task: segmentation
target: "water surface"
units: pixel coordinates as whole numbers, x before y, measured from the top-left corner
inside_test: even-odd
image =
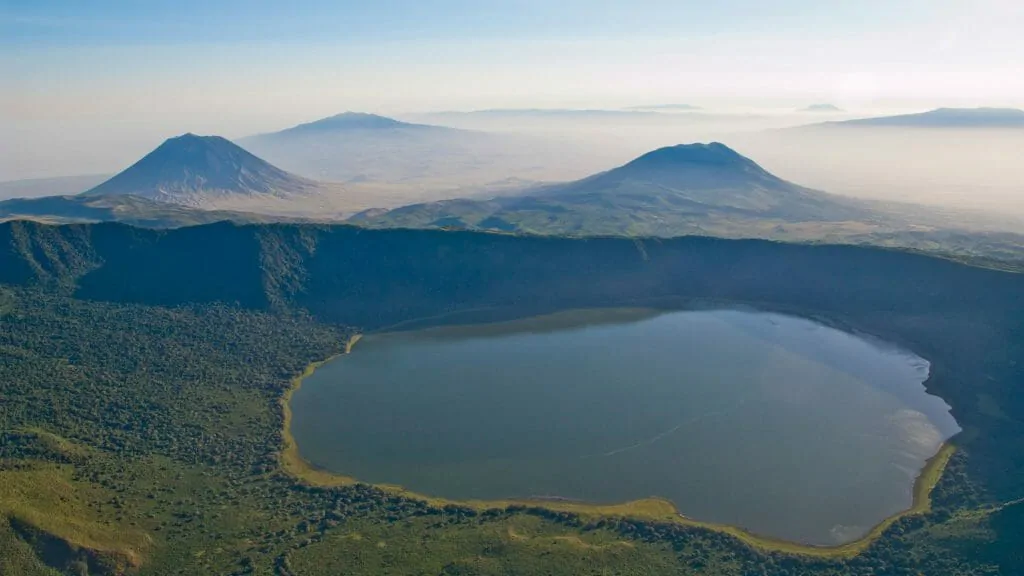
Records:
[[[637,310],[585,310],[497,324],[440,328],[363,337],[352,353],[319,368],[292,398],[292,430],[302,455],[315,465],[369,482],[399,484],[417,492],[457,499],[492,499],[516,497],[556,497],[612,504],[656,495],[670,499],[689,518],[741,526],[755,533],[809,544],[836,544],[856,539],[886,517],[911,506],[913,483],[925,463],[958,428],[943,400],[925,393],[928,362],[887,344],[795,317],[743,310],[660,312]]]

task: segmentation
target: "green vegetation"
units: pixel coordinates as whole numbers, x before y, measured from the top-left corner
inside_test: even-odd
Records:
[[[343,227],[213,225],[158,233],[115,225],[49,227],[23,223],[0,225],[0,429],[0,574],[333,574],[340,573],[499,574],[660,573],[718,575],[970,575],[1019,573],[1024,463],[1014,455],[1024,453],[1024,364],[1024,278],[916,255],[856,247],[816,247],[694,238],[643,242],[643,254],[632,240],[531,238],[432,231],[361,231]],[[603,304],[668,305],[716,297],[822,317],[899,343],[933,361],[929,389],[949,401],[964,429],[926,505],[894,522],[854,557],[818,557],[755,546],[728,533],[644,515],[636,508],[596,514],[531,503],[475,505],[431,501],[357,483],[322,486],[291,476],[283,465],[286,392],[309,365],[342,352],[357,329],[370,329],[420,317],[514,304],[524,310]]]
[[[14,294],[10,291],[0,286],[0,318],[12,311],[15,303],[14,298]]]

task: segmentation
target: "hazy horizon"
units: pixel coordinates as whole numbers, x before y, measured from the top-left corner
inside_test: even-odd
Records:
[[[286,7],[270,0],[205,2],[200,0],[137,2],[102,0],[85,4],[64,0],[14,1],[0,10],[0,181],[116,173],[170,137],[188,132],[219,135],[235,140],[350,111],[375,113],[406,120],[484,130],[521,132],[581,147],[573,153],[591,159],[535,172],[545,179],[569,179],[607,168],[656,146],[717,139],[738,147],[802,184],[865,197],[1000,209],[1005,198],[1013,212],[1024,212],[1015,166],[992,166],[990,150],[953,145],[963,154],[954,187],[934,195],[911,189],[920,174],[882,174],[850,183],[844,179],[882,170],[847,158],[850,145],[831,138],[835,154],[787,143],[792,156],[781,158],[766,130],[835,119],[924,111],[940,107],[1024,107],[1024,77],[1017,73],[1024,62],[1024,5],[1010,0],[863,2],[824,6],[810,0],[733,0],[712,4],[661,0],[551,3],[529,0],[486,5],[466,0],[357,2],[310,0]],[[439,112],[497,109],[609,109],[681,104],[699,106],[702,111],[657,118],[512,122],[443,115]],[[926,158],[894,147],[893,171],[907,164],[926,170]],[[841,114],[798,112],[812,104],[834,104]],[[494,179],[519,177],[497,164]]]

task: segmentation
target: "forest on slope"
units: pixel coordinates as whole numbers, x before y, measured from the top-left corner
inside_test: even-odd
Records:
[[[1020,538],[1024,435],[1024,368],[1015,359],[1024,356],[1024,277],[903,252],[860,247],[810,246],[691,237],[659,240],[529,237],[445,231],[365,230],[343,226],[218,224],[168,231],[141,230],[118,224],[55,226],[15,222],[0,225],[0,392],[5,401],[0,416],[0,473],[20,497],[1,497],[0,553],[21,563],[3,573],[71,573],[85,565],[93,572],[316,574],[318,565],[348,572],[497,573],[577,573],[602,564],[626,573],[795,574],[1010,574],[1021,566],[1020,554],[1004,544]],[[756,550],[726,535],[667,523],[622,519],[593,519],[531,507],[480,512],[455,506],[447,510],[361,486],[315,489],[282,474],[276,457],[281,441],[280,397],[306,364],[340,351],[349,333],[442,314],[488,308],[524,314],[567,307],[638,304],[667,307],[708,300],[749,304],[819,317],[899,343],[933,362],[928,388],[949,402],[965,432],[954,440],[958,450],[934,493],[931,513],[901,520],[856,558],[817,558]],[[41,479],[66,491],[57,496],[39,489]]]

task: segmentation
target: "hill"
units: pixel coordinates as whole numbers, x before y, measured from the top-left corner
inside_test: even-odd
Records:
[[[376,188],[389,197],[405,198],[399,204],[465,195],[486,189],[502,190],[553,179],[572,171],[572,166],[582,161],[581,155],[562,143],[543,142],[537,138],[401,121],[377,115],[348,112],[275,132],[238,139],[239,144],[277,165],[308,178],[342,182]],[[553,155],[557,149],[563,157],[556,163]]]
[[[546,233],[672,235],[694,232],[721,220],[774,222],[841,221],[867,218],[867,211],[824,193],[806,189],[778,178],[722,143],[672,146],[652,151],[620,167],[570,183],[531,188],[517,195],[484,201],[458,200],[402,207],[383,214],[357,216],[352,222],[378,226],[460,226]]]
[[[772,175],[754,162],[721,143],[714,142],[709,144],[676,145],[649,152],[618,168],[575,182],[527,191],[524,195],[567,201],[575,199],[582,204],[595,200],[609,202],[652,201],[661,200],[678,203],[694,209],[721,209],[769,215],[779,215],[793,219],[812,216],[820,218],[849,216],[853,211],[823,193],[803,188]]]
[[[258,214],[220,210],[206,210],[129,195],[96,196],[92,195],[76,195],[72,196],[58,196],[0,201],[0,221],[24,219],[55,223],[94,222],[120,222],[136,226],[151,228],[171,228],[204,224],[226,220],[239,223],[254,222],[264,222],[281,219]]]
[[[301,197],[317,193],[322,188],[319,183],[283,171],[227,140],[217,136],[199,136],[189,133],[166,141],[133,165],[108,180],[83,193],[88,196],[131,195],[158,201],[200,207],[215,201],[240,197],[248,199]]]
[[[931,128],[1024,128],[1024,110],[1009,108],[986,108],[942,108],[920,113],[859,119],[825,123],[828,126]]]
[[[377,115],[348,112],[278,131],[239,139],[240,144],[275,163],[306,177],[345,182],[386,183],[455,175],[464,167],[468,168],[479,159],[473,153],[475,144],[482,146],[490,139],[484,134],[424,124],[408,123]]]
[[[368,227],[455,228],[556,235],[614,235],[667,237],[693,234],[732,238],[760,238],[785,241],[850,243],[910,248],[960,258],[985,259],[1000,267],[1021,268],[1024,264],[1024,235],[966,230],[956,219],[924,207],[858,201],[805,188],[774,176],[752,160],[719,143],[672,146],[655,150],[615,169],[569,183],[528,188],[518,194],[482,200],[458,199],[410,205],[389,210],[368,210],[351,217],[347,222]]]

